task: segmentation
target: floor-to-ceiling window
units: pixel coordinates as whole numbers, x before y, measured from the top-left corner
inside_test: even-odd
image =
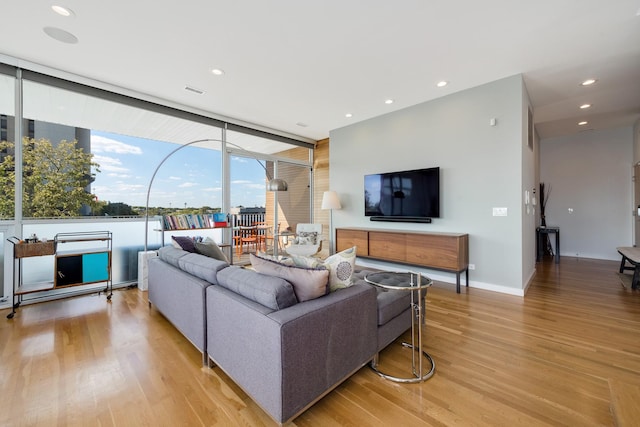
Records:
[[[10,160],[13,155],[11,148],[13,141],[13,119],[15,115],[15,77],[5,73],[10,73],[11,69],[0,68],[0,303],[9,293],[11,283],[9,274],[11,269],[5,269],[5,241],[13,230],[14,204],[14,195],[15,187],[13,177],[11,173],[12,166],[2,167],[6,160]]]
[[[227,210],[232,206],[228,192],[239,198],[236,204],[259,205],[266,209],[269,199],[262,181],[262,189],[243,199],[240,187],[226,181],[230,179],[224,171],[230,163],[222,149],[224,140],[237,143],[248,169],[243,171],[239,165],[233,166],[233,173],[245,178],[253,167],[263,171],[261,163],[276,175],[282,160],[308,165],[313,145],[238,125],[230,125],[220,120],[145,101],[47,75],[0,64],[0,129],[7,137],[7,153],[21,151],[17,168],[7,167],[18,186],[20,193],[15,207],[13,197],[6,197],[5,211],[0,220],[12,220],[12,212],[17,212],[15,235],[53,238],[59,232],[107,229],[114,232],[113,283],[135,280],[137,276],[137,252],[143,248],[145,229],[142,225],[149,182],[155,167],[163,162],[148,193],[151,220],[147,228],[150,247],[158,247],[163,240],[158,215],[180,212],[209,212]],[[24,280],[47,280],[51,273],[51,259],[37,259],[25,272]],[[304,150],[303,161],[290,157],[290,150]],[[21,134],[21,143],[16,147],[12,137]],[[19,103],[14,98],[14,93],[20,93]],[[206,140],[192,145],[194,140]]]
[[[246,225],[252,222],[258,212],[263,212],[265,225],[270,237],[268,241],[281,247],[284,243],[278,240],[278,234],[286,230],[295,230],[297,223],[308,223],[312,221],[311,194],[311,149],[300,146],[296,147],[267,137],[260,137],[227,131],[227,148],[232,155],[230,162],[230,207],[241,216],[241,224]],[[267,182],[274,177],[287,181],[288,191],[265,191]]]

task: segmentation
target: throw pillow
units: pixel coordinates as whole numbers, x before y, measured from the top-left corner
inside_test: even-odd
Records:
[[[292,255],[291,258],[293,262],[293,265],[300,267],[309,268],[316,268],[323,267],[324,265],[322,260],[318,258],[312,257],[302,256],[296,255]]]
[[[179,245],[181,249],[186,250],[184,251],[195,253],[196,251],[194,241],[191,237],[179,236],[172,236],[172,240],[176,242]]]
[[[194,242],[195,248],[197,253],[219,260],[224,261],[228,263],[229,261],[227,257],[217,244],[211,239],[207,238],[202,242]]]
[[[356,253],[356,247],[354,247],[344,250],[329,257],[324,260],[312,257],[296,256],[292,256],[293,261],[296,266],[300,267],[316,269],[323,266],[330,271],[329,278],[329,283],[330,291],[332,292],[338,289],[345,288],[353,284],[353,276],[355,267]]]
[[[355,267],[356,255],[356,246],[352,247],[330,256],[323,261],[323,264],[330,270],[329,280],[330,290],[333,291],[351,286],[354,283],[352,279]]]
[[[250,254],[250,258],[252,266],[258,273],[281,278],[289,282],[293,287],[295,295],[299,302],[302,302],[320,297],[328,293],[328,284],[329,272],[326,268],[318,269],[311,269],[293,266],[288,266]]]
[[[299,232],[294,242],[294,244],[303,245],[313,245],[317,244],[318,238],[318,233],[316,232]]]
[[[280,255],[276,256],[270,255],[263,252],[257,252],[256,256],[261,258],[267,260],[273,261],[278,263],[291,266],[291,265],[295,265],[293,259],[290,257]]]

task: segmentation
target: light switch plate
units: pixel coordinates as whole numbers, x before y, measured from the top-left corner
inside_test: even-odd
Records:
[[[505,207],[494,207],[493,210],[493,216],[507,216],[508,214],[508,209]]]

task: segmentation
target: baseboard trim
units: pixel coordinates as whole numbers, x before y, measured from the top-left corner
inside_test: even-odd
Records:
[[[417,266],[405,265],[400,265],[386,262],[360,258],[358,257],[355,263],[360,267],[367,267],[384,270],[393,271],[410,271],[422,273],[435,281],[453,284],[453,290],[455,293],[456,274],[422,268]],[[471,280],[469,282],[469,287],[474,288],[523,297],[525,294],[525,290],[488,283]],[[461,273],[460,282],[461,290],[466,287],[465,275]],[[473,271],[469,271],[470,280],[473,276]]]

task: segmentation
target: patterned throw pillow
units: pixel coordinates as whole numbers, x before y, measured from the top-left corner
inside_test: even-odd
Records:
[[[353,284],[353,276],[355,268],[356,252],[356,246],[347,249],[328,257],[324,261],[318,258],[298,256],[291,256],[296,266],[315,269],[324,266],[329,270],[329,283],[330,291],[332,292],[338,289],[345,288]]]
[[[303,245],[316,245],[318,241],[318,233],[316,232],[299,232],[294,242],[294,244]]]
[[[334,291],[338,289],[349,287],[353,284],[353,275],[355,267],[356,255],[356,246],[342,251],[326,258],[323,263],[330,271],[329,279],[330,291]]]

